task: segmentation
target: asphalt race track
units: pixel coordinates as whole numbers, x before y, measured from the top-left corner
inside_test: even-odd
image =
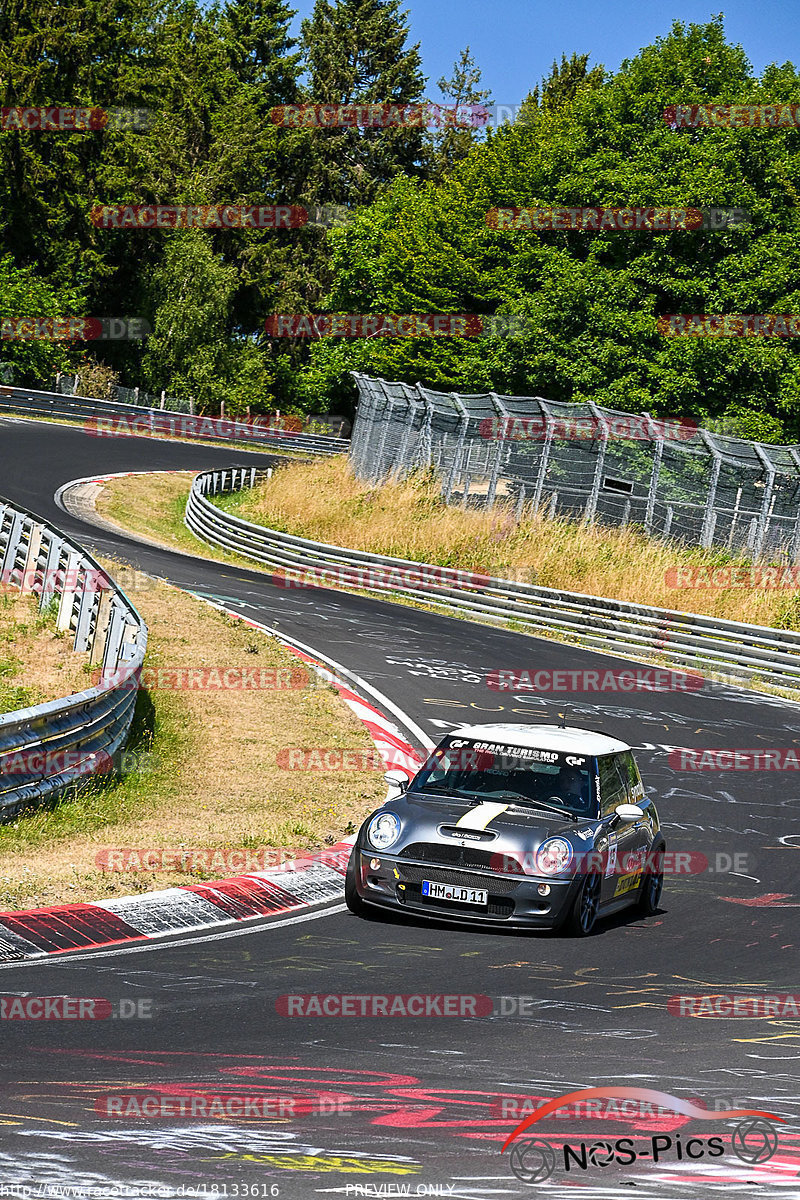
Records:
[[[359,920],[337,904],[320,914],[176,942],[2,968],[0,992],[150,1000],[152,1017],[93,1021],[5,1021],[2,1025],[0,1184],[31,1187],[53,1184],[120,1188],[119,1195],[290,1197],[390,1195],[607,1197],[796,1196],[800,1194],[800,1020],[765,1017],[681,1017],[668,1012],[669,996],[708,993],[798,993],[800,784],[794,772],[677,772],[667,762],[669,747],[800,748],[800,706],[714,684],[701,692],[573,697],[569,720],[619,736],[634,745],[648,792],[656,797],[668,849],[705,855],[713,869],[668,877],[659,915],[646,921],[625,913],[584,940],[480,931],[386,919]],[[93,549],[123,556],[143,569],[217,600],[328,655],[390,698],[430,740],[463,721],[554,720],[565,700],[490,691],[485,677],[492,670],[623,666],[629,663],[519,634],[319,588],[285,590],[259,574],[152,549],[82,523],[57,508],[52,497],[61,483],[97,473],[265,462],[259,454],[143,439],[97,439],[75,428],[2,419],[2,494],[52,521]],[[527,1184],[516,1179],[501,1145],[523,1114],[509,1116],[508,1100],[537,1102],[578,1089],[624,1085],[656,1089],[710,1106],[766,1110],[784,1119],[775,1156],[751,1166],[733,1154],[729,1136],[737,1120],[587,1114],[544,1122],[529,1134],[596,1148],[585,1169],[560,1165],[547,1182]],[[276,998],[287,993],[474,994],[495,998],[491,1017],[299,1017],[281,1016]],[[144,1084],[151,1090],[304,1099],[280,1119],[115,1118],[96,1114],[98,1098]],[[725,1136],[724,1156],[678,1157],[679,1138]],[[636,1163],[609,1162],[615,1138],[634,1138]]]

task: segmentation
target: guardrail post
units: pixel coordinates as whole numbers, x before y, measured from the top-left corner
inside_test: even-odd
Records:
[[[22,577],[20,583],[20,592],[25,593],[34,591],[36,569],[42,541],[42,526],[37,524],[31,527],[28,545]]]
[[[90,648],[90,665],[95,665],[104,659],[106,643],[106,636],[111,616],[112,602],[112,594],[110,590],[105,588],[100,591],[99,601]]]
[[[10,578],[13,571],[24,524],[24,516],[18,512],[14,512],[7,540],[5,546],[0,574],[4,583],[10,582]]]
[[[61,592],[56,623],[56,627],[59,632],[66,632],[71,626],[75,597],[78,592],[78,580],[81,557],[76,550],[68,553],[66,570]]]
[[[57,592],[56,578],[65,544],[62,538],[53,532],[50,532],[50,539],[44,569],[44,575],[39,604],[40,608],[45,608]]]

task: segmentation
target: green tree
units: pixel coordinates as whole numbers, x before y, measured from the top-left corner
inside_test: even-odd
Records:
[[[481,127],[479,120],[470,123],[466,113],[458,114],[459,107],[482,106],[490,101],[491,91],[479,87],[482,75],[467,46],[461,53],[453,68],[453,74],[450,79],[443,77],[438,80],[437,85],[442,95],[444,108],[453,110],[453,116],[446,115],[440,126],[434,125],[431,135],[431,152],[434,176],[439,180],[452,171],[454,165],[466,156],[478,140]]]

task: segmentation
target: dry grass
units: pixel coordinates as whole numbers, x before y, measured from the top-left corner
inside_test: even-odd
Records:
[[[498,503],[490,513],[443,505],[435,479],[423,477],[373,488],[354,479],[344,458],[286,465],[255,489],[215,499],[220,506],[250,520],[278,530],[352,548],[515,579],[554,588],[785,629],[800,629],[800,595],[797,590],[737,587],[721,588],[678,588],[669,585],[667,572],[682,567],[709,567],[746,563],[724,552],[684,549],[649,539],[634,527],[621,530],[526,514],[518,523],[510,506]],[[191,476],[182,474],[158,474],[109,481],[97,503],[98,512],[128,529],[173,547],[258,570],[259,564],[233,556],[194,537],[182,524]]]
[[[465,510],[442,503],[438,481],[427,475],[374,488],[355,479],[344,459],[285,466],[258,488],[224,499],[223,504],[247,519],[293,534],[363,550],[527,581],[543,586],[784,628],[800,628],[800,597],[796,591],[755,588],[670,588],[665,576],[672,567],[714,565],[733,561],[727,553],[677,548],[650,539],[632,527],[618,530],[525,513],[518,522],[510,506],[499,502],[491,512]]]
[[[56,605],[52,604],[44,610],[39,610],[37,597],[30,595],[20,595],[16,589],[8,588],[0,592],[0,713],[56,699],[91,686],[91,682],[84,670],[89,654],[77,654],[72,651],[72,638],[56,632]]]
[[[337,840],[382,800],[385,790],[380,772],[307,772],[283,770],[276,765],[276,753],[283,747],[338,747],[372,749],[372,743],[360,723],[331,688],[311,673],[306,686],[284,689],[156,689],[140,693],[132,749],[140,768],[115,782],[94,785],[56,804],[0,826],[0,908],[9,909],[94,899],[187,883],[232,872],[168,870],[133,874],[102,872],[94,859],[105,848],[316,848]],[[171,671],[205,667],[298,671],[299,661],[275,641],[176,589],[156,584],[131,596],[150,627],[147,667]]]

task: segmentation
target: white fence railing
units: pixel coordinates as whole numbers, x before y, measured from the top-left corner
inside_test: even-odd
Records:
[[[40,609],[57,604],[56,621],[59,632],[72,634],[74,650],[87,653],[99,676],[97,685],[64,698],[0,715],[0,820],[94,774],[104,774],[116,766],[114,757],[125,744],[133,718],[139,677],[147,644],[147,629],[135,606],[95,560],[74,541],[33,514],[9,502],[0,500],[0,586],[6,594],[32,593],[38,596]]]

